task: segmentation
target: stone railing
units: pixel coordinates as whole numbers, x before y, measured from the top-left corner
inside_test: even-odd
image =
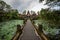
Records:
[[[40,24],[40,30],[39,28],[39,24],[38,27],[34,24],[34,21],[32,21],[32,23],[34,26],[34,27],[36,30],[39,36],[42,40],[51,40],[43,33],[42,29],[42,26]]]
[[[21,25],[17,25],[17,29],[16,33],[11,40],[18,40],[20,36],[22,33],[22,31],[24,27],[24,25],[20,26]]]

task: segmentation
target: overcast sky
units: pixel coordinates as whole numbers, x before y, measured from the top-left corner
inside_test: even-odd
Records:
[[[12,6],[12,8],[18,9],[19,12],[21,12],[26,9],[28,10],[32,10],[37,12],[39,10],[42,8],[46,8],[48,6],[46,5],[42,5],[46,2],[40,3],[39,4],[39,0],[2,0],[4,1],[8,4]]]

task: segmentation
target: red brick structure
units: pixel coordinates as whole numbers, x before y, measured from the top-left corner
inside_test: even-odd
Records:
[[[19,14],[20,17],[26,19],[32,19],[32,20],[37,18],[39,16],[35,13],[31,14],[30,11],[27,11],[27,14],[23,15],[25,14]]]

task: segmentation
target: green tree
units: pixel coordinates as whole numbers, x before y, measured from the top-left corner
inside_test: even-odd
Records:
[[[24,10],[23,12],[24,16],[26,14],[26,10]]]
[[[5,1],[0,1],[0,18],[1,20],[0,21],[2,21],[14,19],[18,19],[19,18],[18,14],[18,10],[14,9],[12,9],[12,7],[4,2]]]
[[[47,9],[42,9],[40,12],[39,19],[45,20],[46,21],[53,22],[55,24],[59,24],[60,22],[60,10],[56,10],[52,11]]]
[[[51,7],[49,8],[56,6],[54,5],[60,6],[60,0],[44,0],[47,2],[43,5],[47,5]],[[39,0],[39,2],[45,1],[43,0]]]

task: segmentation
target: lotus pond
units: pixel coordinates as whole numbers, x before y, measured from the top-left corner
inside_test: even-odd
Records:
[[[60,34],[60,28],[57,28],[57,25],[51,24],[50,25],[47,21],[39,20],[34,20],[35,24],[37,27],[38,29],[38,24],[41,24],[43,26],[43,30],[44,34],[48,35],[49,34],[53,36],[59,34]]]
[[[15,35],[17,28],[17,24],[20,24],[22,27],[23,23],[23,20],[9,20],[11,21],[1,22],[0,23],[0,40],[11,40],[14,35]]]

